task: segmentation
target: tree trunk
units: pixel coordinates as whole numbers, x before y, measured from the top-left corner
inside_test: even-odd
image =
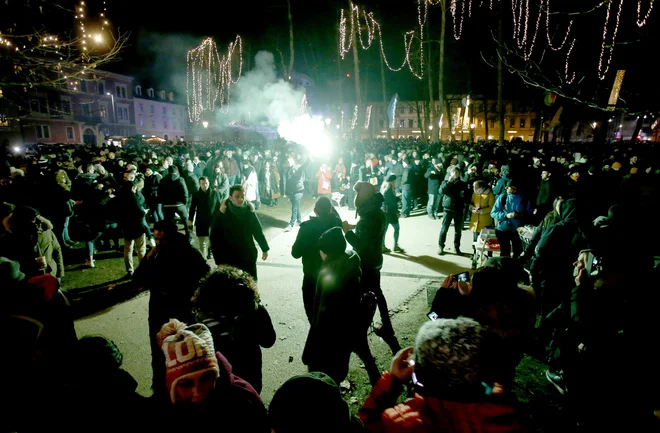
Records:
[[[428,121],[428,125],[433,128],[429,133],[431,137],[430,142],[437,142],[436,136],[438,125],[435,125],[435,119],[437,115],[435,111],[433,84],[432,80],[433,76],[431,65],[431,45],[428,43],[426,53],[427,51],[426,71],[428,84],[429,100],[429,109],[427,115]],[[430,33],[430,24],[429,15],[427,12],[426,27],[427,41]]]
[[[291,5],[290,0],[287,0],[288,15],[289,33],[289,47],[290,51],[289,55],[290,55],[289,61],[288,72],[288,80],[290,80],[294,65],[294,39],[293,24],[291,10]]]
[[[420,136],[423,141],[425,138],[424,124],[421,111],[422,109],[419,104],[419,98],[415,98],[418,99],[415,101],[418,124],[419,127],[421,132]]]
[[[341,53],[341,34],[337,31],[338,38],[337,53],[337,68],[338,90],[339,105],[340,123],[340,134],[343,133],[344,126],[343,121],[343,116],[341,116],[341,112],[344,110],[343,91],[343,75],[341,69],[341,62],[340,64],[342,58]]]
[[[484,120],[484,129],[485,135],[484,140],[488,141],[489,133],[489,121],[488,117],[489,109],[489,104],[487,98],[484,98],[484,116],[483,114]]]
[[[443,127],[447,124],[448,134],[448,138],[451,142],[453,138],[451,132],[451,120],[450,107],[448,102],[446,99],[444,89],[444,57],[445,45],[446,23],[446,0],[440,0],[441,14],[440,46],[439,53],[438,76],[438,90],[440,105],[440,109],[442,110],[444,105],[445,114],[443,123]],[[440,130],[438,133],[440,138]]]
[[[499,145],[504,145],[504,114],[503,83],[503,68],[502,53],[498,51],[498,103],[499,125]],[[501,48],[503,44],[503,16],[504,12],[503,1],[499,1],[498,29],[498,42]]]
[[[360,120],[360,108],[362,104],[362,97],[360,83],[360,71],[359,67],[358,44],[359,44],[358,35],[356,29],[356,25],[359,25],[359,19],[353,21],[353,17],[351,28],[353,44],[352,49],[353,52],[354,68],[355,96],[355,103],[358,107],[358,112],[356,126],[353,132],[356,139],[355,132],[358,128]],[[353,16],[353,4],[351,0],[348,0],[351,16]]]
[[[385,72],[384,61],[382,51],[379,56],[380,60],[381,82],[382,91],[382,95],[384,106],[382,113],[384,118],[387,131],[387,138],[389,139],[392,137],[391,134],[390,126],[387,112],[388,110],[388,101],[386,89]]]
[[[533,139],[535,144],[539,144],[540,140],[540,136],[543,117],[543,107],[540,99],[537,97],[536,104],[536,121],[534,133],[534,139]]]

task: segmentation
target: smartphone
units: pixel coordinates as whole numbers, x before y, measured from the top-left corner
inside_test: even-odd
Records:
[[[438,319],[438,314],[434,312],[431,312],[427,314],[427,316],[430,320],[434,321]]]
[[[469,271],[467,271],[462,273],[461,273],[454,276],[454,281],[457,281],[469,283],[470,281],[470,275]]]
[[[598,260],[596,256],[594,256],[592,252],[587,252],[587,257],[585,261],[585,268],[587,272],[588,276],[589,274],[590,276],[595,269],[598,264]]]

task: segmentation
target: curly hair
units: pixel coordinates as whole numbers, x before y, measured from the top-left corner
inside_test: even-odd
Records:
[[[216,270],[204,279],[200,286],[195,292],[192,299],[193,307],[196,312],[202,312],[212,316],[240,315],[252,312],[260,302],[260,298],[256,282],[253,277],[238,268],[226,265],[220,265]]]

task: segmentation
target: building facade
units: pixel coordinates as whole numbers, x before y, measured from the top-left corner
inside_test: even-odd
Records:
[[[138,135],[142,135],[146,137],[156,136],[168,140],[178,140],[185,136],[188,129],[189,121],[186,106],[178,102],[173,92],[167,92],[163,90],[156,91],[152,88],[143,89],[141,85],[136,85],[133,90],[133,109],[135,113],[136,129]]]
[[[433,137],[432,129],[440,127],[440,140],[447,140],[451,138],[458,140],[495,140],[499,138],[499,115],[497,111],[497,101],[477,99],[470,100],[467,95],[446,95],[449,102],[451,119],[447,122],[444,109],[440,119],[434,119],[431,125],[426,125],[424,133],[422,130],[425,120],[426,101],[399,101],[396,108],[394,122],[394,127],[390,129],[391,136],[395,138],[412,138]],[[531,107],[517,101],[505,101],[505,140],[521,139],[525,141],[533,141],[536,124],[536,114]],[[381,102],[371,104],[371,109],[369,125],[366,129],[372,137],[387,137],[388,131],[387,124],[388,120],[387,113],[388,104]],[[435,112],[440,113],[440,107],[436,100]]]
[[[133,84],[132,77],[102,71],[95,71],[94,76],[89,79],[68,80],[64,88],[36,89],[28,91],[29,106],[23,109],[28,113],[20,117],[20,127],[23,142],[27,144],[35,143],[54,144],[78,143],[93,144],[100,144],[110,137],[127,137],[136,135],[132,88]]]

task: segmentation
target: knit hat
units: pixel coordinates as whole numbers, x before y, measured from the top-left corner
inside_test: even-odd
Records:
[[[361,431],[360,424],[352,418],[347,404],[342,398],[341,393],[337,385],[327,374],[320,372],[313,372],[307,374],[295,376],[287,380],[276,392],[269,406],[269,415],[273,430],[278,433],[305,433],[311,431],[318,433],[345,433]]]
[[[622,164],[618,162],[614,162],[611,166],[612,169],[620,169],[622,168]]]
[[[338,255],[345,251],[347,246],[345,238],[341,228],[339,227],[333,227],[322,234],[318,242],[318,246],[320,250],[329,256]]]
[[[396,181],[396,175],[392,174],[388,176],[386,180],[387,182],[391,182]]]
[[[482,338],[482,328],[475,320],[463,317],[455,319],[443,319],[427,322],[421,327],[417,334],[414,347],[415,361],[415,374],[418,381],[417,385],[420,389],[431,393],[442,392],[455,392],[478,385],[480,370],[480,357]]]
[[[636,167],[632,167],[630,171],[630,174],[637,174],[638,172],[638,168]]]
[[[4,257],[0,257],[0,280],[3,284],[16,283],[20,282],[25,278],[25,274],[20,271],[20,266],[18,262],[10,260]]]
[[[175,389],[178,381],[194,373],[209,370],[214,370],[219,374],[219,366],[216,356],[211,331],[203,324],[188,325],[172,318],[168,323],[163,326],[157,336],[158,343],[165,355],[166,365],[166,385],[169,390],[172,403],[176,403]]]
[[[356,208],[358,208],[376,193],[376,189],[375,186],[365,181],[358,181],[354,187],[354,191],[356,191],[355,204]]]

